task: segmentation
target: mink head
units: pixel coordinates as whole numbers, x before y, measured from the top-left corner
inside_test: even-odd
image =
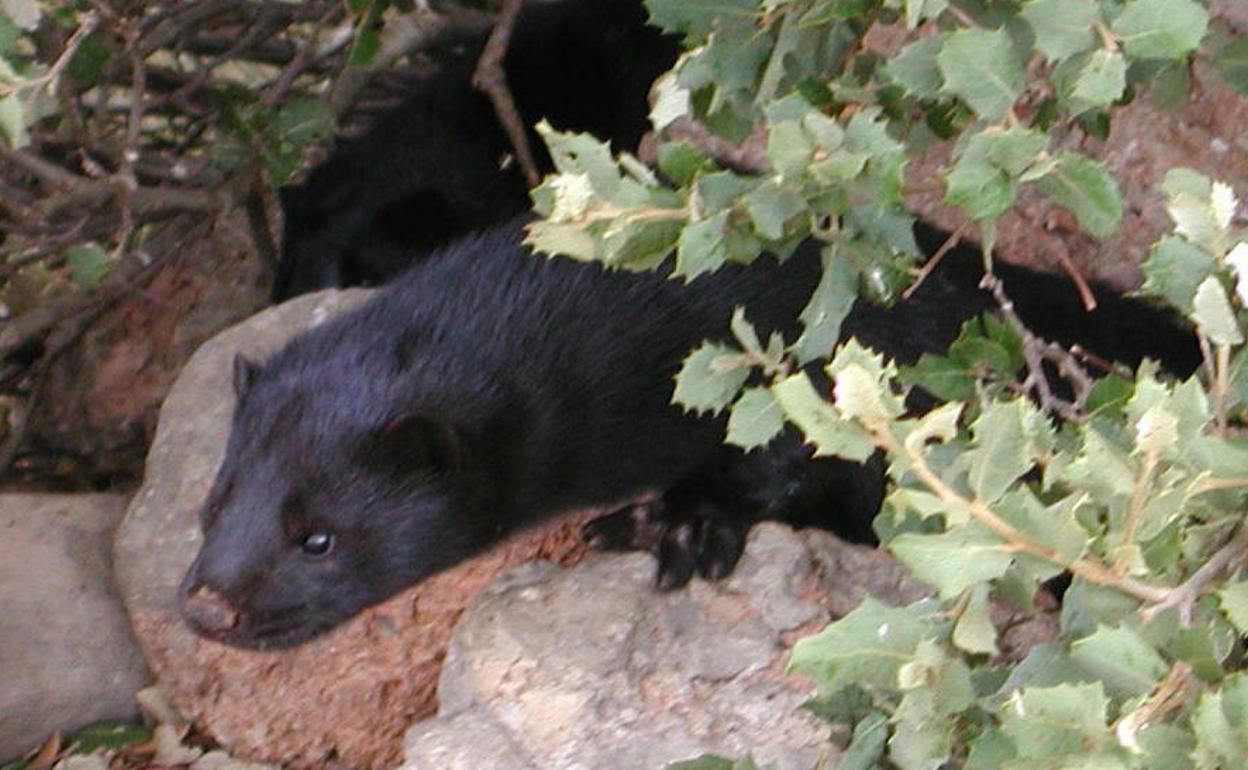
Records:
[[[182,612],[189,625],[200,635],[236,646],[266,648],[290,646],[327,631],[353,615],[478,550],[490,536],[461,512],[468,480],[466,448],[444,412],[421,408],[393,388],[402,379],[393,372],[370,372],[363,361],[347,367],[333,360],[298,360],[259,367],[239,357],[234,368],[238,399],[226,456],[200,517],[205,542],[180,587]]]

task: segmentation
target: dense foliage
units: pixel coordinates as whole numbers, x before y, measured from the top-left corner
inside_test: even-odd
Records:
[[[674,252],[676,273],[688,278],[769,250],[784,254],[806,237],[823,240],[825,273],[797,339],[760,341],[743,313],[734,322],[739,348],[709,343],[688,356],[675,395],[690,410],[730,412],[728,440],[748,449],[765,444],[790,422],[820,453],[859,460],[883,449],[892,486],[877,526],[887,549],[934,589],[933,598],[905,608],[870,601],[795,648],[790,666],[814,678],[822,692],[816,711],[853,727],[841,768],[1236,768],[1248,753],[1248,679],[1242,671],[1242,635],[1248,632],[1248,527],[1243,527],[1248,448],[1240,436],[1248,384],[1243,353],[1248,246],[1232,223],[1239,203],[1229,186],[1177,168],[1158,182],[1175,225],[1146,261],[1147,290],[1177,307],[1197,327],[1207,358],[1203,372],[1184,383],[1171,382],[1150,364],[1091,383],[1083,372],[1072,373],[1073,399],[1025,397],[1042,387],[1035,339],[1010,316],[969,325],[951,352],[903,370],[854,342],[834,347],[841,322],[859,292],[890,301],[911,278],[916,254],[901,194],[906,160],[938,137],[956,144],[943,178],[945,199],[977,224],[990,268],[995,224],[1023,185],[1035,185],[1098,238],[1117,231],[1124,206],[1116,181],[1095,159],[1058,147],[1063,133],[1112,120],[1114,106],[1147,92],[1156,101],[1183,100],[1189,56],[1208,57],[1242,91],[1244,42],[1211,25],[1207,7],[1192,0],[978,2],[837,0],[649,0],[656,22],[686,35],[690,48],[659,88],[653,118],[660,129],[691,119],[729,143],[760,142],[762,162],[729,168],[704,139],[667,141],[658,151],[658,167],[675,189],[629,157],[616,158],[591,138],[544,132],[560,169],[534,195],[545,221],[533,226],[529,240],[540,249],[629,269],[649,268]],[[1065,572],[1072,576],[1052,639],[1012,657],[1001,651],[993,606],[1033,611],[1043,583]],[[950,401],[921,417],[906,414],[903,394],[918,384]],[[883,27],[907,30],[887,57],[866,42]],[[800,366],[823,360],[833,390],[821,394]],[[681,767],[748,767],[710,757]]]
[[[728,440],[745,448],[762,445],[790,422],[821,452],[855,459],[886,451],[892,489],[877,525],[888,549],[934,589],[933,598],[905,608],[870,601],[795,648],[791,666],[815,679],[823,693],[811,708],[853,731],[841,768],[1238,769],[1248,754],[1248,679],[1241,669],[1248,614],[1248,527],[1243,527],[1248,450],[1241,437],[1248,390],[1244,336],[1248,249],[1233,217],[1240,202],[1227,185],[1179,168],[1158,182],[1176,227],[1149,254],[1146,288],[1192,319],[1207,350],[1205,369],[1188,382],[1172,383],[1151,366],[1106,378],[1068,400],[1021,397],[1036,386],[1033,339],[1008,318],[970,325],[951,353],[903,370],[853,342],[836,348],[841,322],[859,294],[891,302],[912,279],[918,255],[903,197],[906,161],[937,141],[954,144],[943,178],[944,199],[974,223],[990,267],[997,223],[1025,185],[1041,190],[1097,238],[1116,232],[1125,206],[1116,180],[1097,160],[1064,147],[1071,131],[1106,132],[1118,105],[1146,96],[1159,106],[1186,100],[1191,61],[1201,59],[1240,92],[1248,92],[1248,45],[1196,0],[647,0],[656,24],[685,35],[688,50],[654,92],[658,172],[593,140],[543,129],[559,171],[534,191],[540,215],[529,236],[538,249],[629,269],[649,269],[674,253],[676,274],[687,277],[815,238],[824,243],[824,278],[803,315],[803,335],[760,341],[743,312],[733,321],[739,347],[708,345],[690,353],[675,394],[689,409],[730,412]],[[30,288],[65,280],[90,287],[118,265],[143,262],[146,226],[182,212],[211,217],[271,192],[298,168],[307,146],[329,134],[350,69],[386,54],[380,23],[405,9],[389,2],[43,3],[11,0],[0,17],[0,134],[6,147],[0,205],[4,231],[3,299],[20,314]],[[1004,604],[1029,613],[1043,581],[1071,573],[1054,638],[1016,657],[1003,653],[992,608]],[[949,400],[925,416],[904,414],[903,393],[918,384]],[[825,365],[835,388],[821,394],[800,366]],[[730,768],[750,765],[709,758],[686,767]],[[307,97],[328,80],[330,100]]]

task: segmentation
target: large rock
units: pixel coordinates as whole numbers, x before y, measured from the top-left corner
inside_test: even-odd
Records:
[[[223,455],[233,403],[229,382],[235,352],[262,358],[298,331],[360,301],[363,292],[310,295],[265,312],[205,344],[190,361],[167,398],[148,461],[146,485],[135,498],[117,537],[117,574],[136,632],[156,674],[182,712],[239,757],[303,766],[337,764],[358,768],[390,767],[402,759],[404,730],[440,707],[438,718],[417,726],[408,737],[407,766],[414,768],[648,768],[708,751],[732,754],[750,750],[787,768],[808,767],[826,747],[827,728],[797,708],[811,693],[809,683],[781,674],[787,649],[796,637],[851,609],[867,590],[887,600],[908,601],[922,593],[886,555],[841,544],[825,532],[795,533],[775,525],[757,528],[738,573],[716,585],[697,581],[688,589],[660,595],[653,590],[653,562],[647,555],[592,556],[579,569],[567,570],[553,564],[523,566],[478,596],[447,654],[448,637],[472,597],[512,567],[541,557],[568,564],[583,556],[577,515],[508,541],[373,608],[331,633],[293,650],[265,653],[232,649],[193,636],[177,616],[176,588],[200,541],[195,519]]]
[[[777,524],[764,524],[753,529],[744,559],[730,578],[714,585],[695,580],[688,589],[658,595],[653,588],[654,561],[643,555],[589,559],[572,570],[536,563],[513,571],[477,596],[458,624],[441,674],[439,714],[408,732],[405,770],[477,770],[658,770],[667,764],[709,753],[739,756],[751,751],[762,766],[773,762],[782,770],[805,770],[835,758],[827,725],[799,707],[813,693],[809,681],[782,673],[792,641],[856,605],[867,591],[894,604],[912,601],[925,594],[893,560],[875,550],[844,544],[822,531],[795,532]]]
[[[509,566],[540,557],[568,560],[582,555],[578,518],[564,519],[510,541],[364,613],[328,635],[290,651],[250,652],[214,644],[193,635],[178,617],[176,588],[200,544],[197,515],[223,456],[233,405],[231,386],[232,360],[237,352],[259,359],[281,347],[295,333],[359,303],[368,293],[358,290],[309,295],[263,312],[202,345],[184,369],[163,405],[158,431],[148,457],[145,484],[134,499],[116,538],[117,577],[137,635],[152,667],[176,706],[228,749],[247,758],[306,765],[334,761],[356,768],[389,766],[399,761],[403,731],[416,719],[434,712],[437,677],[450,629],[468,598]]]
[[[29,751],[56,730],[71,731],[101,719],[125,719],[138,714],[134,693],[148,683],[150,675],[134,639],[112,579],[111,537],[125,507],[125,497],[103,494],[95,495],[0,495],[0,763]]]

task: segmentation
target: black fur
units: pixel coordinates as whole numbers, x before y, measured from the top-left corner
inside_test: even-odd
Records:
[[[499,167],[513,149],[499,125],[491,102],[469,84],[480,50],[480,43],[446,58],[440,71],[417,82],[408,98],[359,138],[341,142],[329,159],[314,170],[304,184],[281,191],[286,231],[272,296],[278,301],[319,288],[380,284],[437,247],[491,225],[500,224],[529,208],[527,189],[517,163]],[[508,83],[527,127],[544,116],[559,130],[588,131],[612,143],[617,151],[634,149],[648,127],[648,92],[653,80],[670,66],[678,50],[676,39],[648,26],[641,0],[565,0],[561,2],[530,2],[519,16],[504,64]],[[549,165],[541,142],[531,130],[528,138],[544,167]]]
[[[599,544],[649,547],[660,555],[660,586],[680,586],[696,571],[714,579],[733,568],[751,523],[763,516],[838,529],[865,540],[884,491],[880,459],[861,465],[832,460],[812,461],[792,431],[763,450],[746,454],[722,443],[723,419],[696,418],[671,405],[672,379],[685,355],[705,338],[724,339],[733,306],[743,303],[763,336],[778,328],[793,339],[793,321],[819,278],[818,246],[808,241],[783,266],[767,255],[748,268],[734,265],[685,285],[654,274],[606,272],[600,266],[534,256],[521,246],[518,221],[458,244],[412,269],[361,308],[299,337],[258,369],[243,363],[236,374],[240,394],[225,460],[204,513],[204,547],[183,583],[185,615],[199,633],[243,646],[283,646],[303,641],[422,578],[466,558],[511,531],[577,506],[611,506],[659,490],[658,502],[624,509],[590,528]],[[1026,317],[1042,335],[1083,340],[1099,352],[1133,362],[1145,353],[1166,358],[1182,374],[1199,361],[1194,339],[1165,315],[1134,301],[1104,295],[1098,316],[1067,314],[1075,294],[1066,280],[1003,265],[1000,271]],[[978,287],[977,255],[960,249],[950,253],[913,298],[890,309],[858,303],[845,329],[904,362],[948,345],[964,319],[989,307],[990,301]]]

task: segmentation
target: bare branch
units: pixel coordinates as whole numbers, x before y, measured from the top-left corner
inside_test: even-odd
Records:
[[[1005,293],[1003,283],[994,275],[990,273],[984,276],[980,284],[991,292],[1004,318],[1019,336],[1028,373],[1021,387],[1022,392],[1033,393],[1042,410],[1072,421],[1083,420],[1083,410],[1095,382],[1087,373],[1073,354],[1061,346],[1042,339],[1029,330],[1015,311],[1013,302]],[[1071,384],[1075,398],[1069,402],[1053,393],[1044,365],[1046,361],[1055,364],[1059,373]]]
[[[529,144],[525,125],[507,85],[503,63],[512,30],[521,7],[521,0],[504,0],[503,8],[478,62],[473,78],[474,86],[490,96],[501,125],[507,133],[529,186],[537,186],[541,177]]]

